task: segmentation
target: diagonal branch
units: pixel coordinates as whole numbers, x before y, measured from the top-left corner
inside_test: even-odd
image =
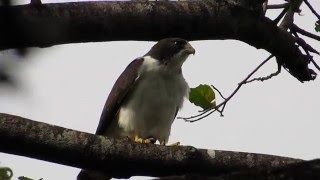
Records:
[[[290,28],[290,29],[303,35],[316,40],[320,41],[320,36],[314,34],[307,31],[303,29],[302,29],[295,24],[292,24]]]
[[[226,105],[233,96],[239,91],[242,86],[242,85],[246,84],[253,74],[254,74],[267,62],[273,57],[275,56],[271,55],[270,56],[258,65],[252,72],[248,74],[246,78],[241,81],[233,92],[219,104],[214,107],[215,108],[209,109],[208,109],[196,115],[188,117],[177,117],[186,121],[187,122],[192,122],[190,123],[196,122],[207,117],[213,113],[217,111],[219,112],[222,117],[223,115],[223,110],[224,110]],[[219,109],[222,108],[221,110]]]
[[[315,10],[309,2],[308,0],[304,0],[305,4],[308,6],[311,11],[318,19],[319,20],[320,20],[320,16]]]
[[[263,81],[271,79],[271,78],[276,76],[280,74],[281,70],[281,67],[278,63],[277,70],[277,71],[273,73],[272,73],[269,75],[264,77],[260,77],[254,78],[250,80],[248,80],[244,83],[250,83],[254,81]]]
[[[1,139],[0,148],[0,152],[24,156],[80,168],[98,170],[107,173],[113,177],[128,177],[136,175],[153,176],[157,177],[175,175],[180,175],[192,173],[206,175],[221,175],[230,172],[242,170],[253,170],[258,171],[278,167],[282,167],[292,163],[301,162],[301,160],[283,157],[268,155],[226,151],[199,149],[188,146],[163,146],[151,144],[145,144],[135,143],[128,140],[118,140],[63,128],[56,126],[38,122],[12,115],[0,113],[0,135]]]
[[[277,4],[267,5],[267,9],[281,9],[285,8],[289,6],[289,3],[285,3],[281,4]]]
[[[83,2],[54,4],[26,5],[10,7],[0,7],[0,27],[5,27],[0,29],[0,49],[18,48],[25,47],[46,47],[59,44],[71,43],[104,41],[127,40],[158,40],[165,37],[178,36],[190,40],[217,39],[236,39],[247,43],[257,48],[261,48],[265,49],[276,56],[280,63],[289,70],[292,75],[300,81],[307,81],[312,80],[316,77],[308,67],[309,62],[295,44],[295,39],[291,34],[278,28],[270,19],[264,17],[262,7],[263,1],[241,0],[228,0],[216,1],[194,1],[162,2],[147,1],[147,2],[134,1],[124,2]],[[11,25],[7,27],[4,14],[11,14],[14,21],[10,21]]]

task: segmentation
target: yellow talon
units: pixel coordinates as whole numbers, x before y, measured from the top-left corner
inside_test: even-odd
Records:
[[[147,144],[156,142],[155,141],[155,139],[153,138],[149,138],[145,139],[141,138],[137,135],[134,136],[134,141],[138,143],[146,143]]]

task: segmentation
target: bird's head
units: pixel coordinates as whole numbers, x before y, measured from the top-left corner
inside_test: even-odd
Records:
[[[195,50],[186,40],[179,38],[167,38],[161,40],[152,47],[150,51],[146,54],[146,56],[150,56],[155,59],[159,60],[161,64],[172,67],[172,68],[176,68],[180,69],[182,65],[187,58],[190,54],[195,54]]]

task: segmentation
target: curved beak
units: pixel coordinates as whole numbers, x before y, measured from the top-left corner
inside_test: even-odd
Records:
[[[185,49],[188,54],[193,54],[194,55],[195,54],[195,50],[188,42],[185,46]]]

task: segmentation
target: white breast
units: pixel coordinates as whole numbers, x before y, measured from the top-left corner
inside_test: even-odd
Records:
[[[139,73],[140,75],[131,95],[128,101],[120,108],[118,122],[119,128],[121,135],[119,136],[130,136],[137,135],[143,138],[153,137],[159,140],[167,142],[170,134],[172,123],[175,117],[176,112],[182,105],[185,96],[187,96],[189,92],[189,88],[181,72],[168,68],[158,62],[158,61],[147,56],[141,66]]]

